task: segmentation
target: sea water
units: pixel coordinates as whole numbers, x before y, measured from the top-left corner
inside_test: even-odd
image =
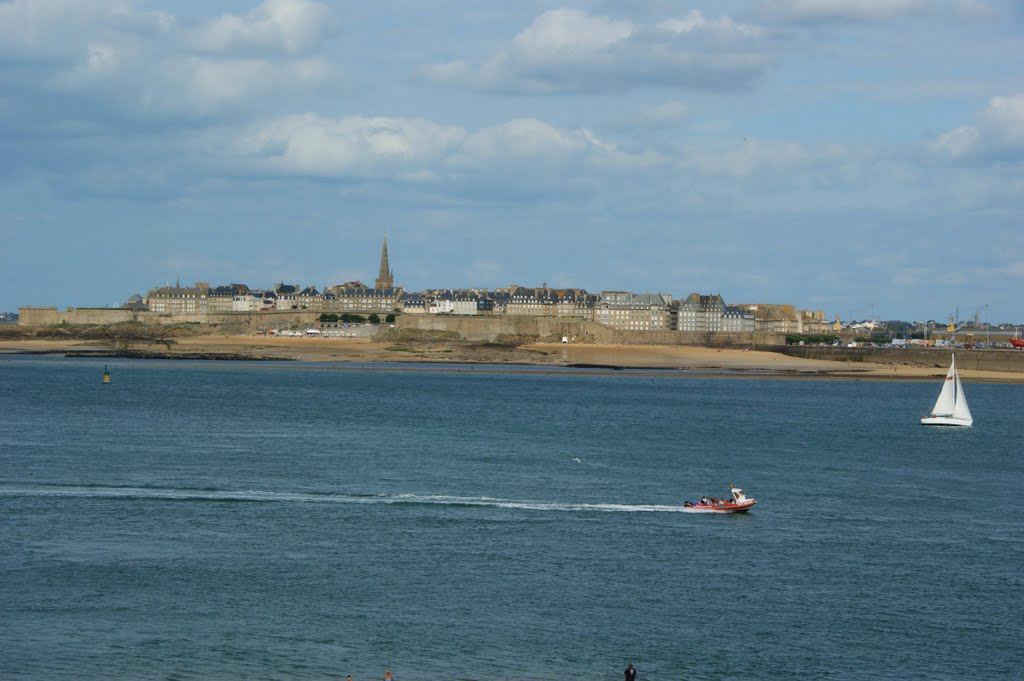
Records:
[[[924,428],[917,423],[934,401],[942,381],[910,382],[700,378],[680,372],[535,372],[504,368],[142,362],[113,361],[111,385],[102,385],[102,362],[0,356],[0,678],[9,679],[378,679],[389,664],[396,679],[618,679],[629,660],[641,679],[1011,679],[1024,677],[1024,513],[1021,509],[1024,385],[965,385],[976,422],[971,429]],[[682,513],[683,500],[727,495],[731,482],[759,502],[746,516]]]

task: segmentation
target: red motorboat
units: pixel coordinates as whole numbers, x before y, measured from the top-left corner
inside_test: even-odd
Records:
[[[697,512],[724,513],[743,513],[749,511],[756,503],[755,499],[746,497],[741,489],[729,484],[732,499],[720,499],[713,497],[703,497],[699,502],[693,502],[688,500],[684,502],[684,511]]]
[[[1008,340],[1013,348],[1024,349],[1024,339],[1019,339],[1019,329],[1017,329],[1013,337]]]

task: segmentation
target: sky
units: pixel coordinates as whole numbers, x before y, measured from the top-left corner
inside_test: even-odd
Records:
[[[590,2],[409,0],[329,1],[0,0],[0,312],[26,305],[108,307],[169,282],[329,285],[357,279],[373,284],[385,235],[396,283],[408,289],[545,285],[672,294],[720,293],[727,303],[786,303],[845,319],[945,320],[958,309],[961,319],[1024,324],[1024,3],[1013,0],[597,0]]]

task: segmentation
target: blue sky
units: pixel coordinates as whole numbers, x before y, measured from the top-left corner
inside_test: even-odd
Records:
[[[291,0],[208,2],[108,0],[0,0],[0,311],[24,305],[107,306],[167,282],[327,285],[376,276],[381,241],[386,233],[397,284],[412,290],[437,287],[567,286],[673,294],[721,293],[728,303],[789,303],[849,319],[945,319],[959,305],[961,317],[1024,323],[1024,4],[1008,0],[849,0],[501,2],[378,0],[372,4]]]

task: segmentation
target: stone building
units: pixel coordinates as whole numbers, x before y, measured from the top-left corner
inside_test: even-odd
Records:
[[[324,295],[319,292],[314,286],[308,286],[299,292],[296,299],[300,309],[316,311],[322,311],[325,307],[325,300]]]
[[[317,311],[325,309],[325,298],[314,286],[303,287],[298,284],[292,285],[281,283],[274,285],[274,292],[276,300],[276,310],[306,310]]]
[[[218,313],[235,311],[235,301],[237,297],[249,294],[249,288],[243,284],[229,284],[210,288],[208,295],[207,308],[210,313]]]
[[[752,332],[756,330],[755,318],[753,314],[739,306],[728,306],[719,294],[702,295],[698,293],[693,293],[672,306],[672,330],[684,332],[711,333],[741,333]]]
[[[298,299],[301,286],[297,284],[285,284],[282,282],[273,285],[273,290],[276,300],[276,309],[281,310],[289,310],[300,309]]]
[[[404,314],[426,314],[427,302],[424,296],[419,293],[409,292],[405,292],[399,297],[398,308]]]
[[[727,305],[722,313],[721,326],[721,331],[727,333],[753,333],[756,329],[755,317],[736,306],[729,306]]]
[[[725,303],[721,296],[716,294],[704,295],[693,293],[673,306],[673,330],[688,332],[716,332],[720,330],[720,321],[725,310]]]
[[[620,291],[602,291],[593,312],[593,320],[606,326],[625,331],[660,331],[669,330],[671,325],[670,307],[672,300],[671,295],[656,293],[646,293],[642,294]]]
[[[208,283],[198,281],[194,287],[181,287],[179,282],[174,286],[159,287],[148,291],[149,311],[159,314],[194,314],[207,312],[210,287]]]
[[[277,302],[273,298],[267,297],[268,292],[255,290],[247,290],[234,296],[231,310],[235,312],[247,312],[258,311],[262,309],[273,309]]]
[[[770,334],[829,334],[834,332],[832,324],[826,319],[824,311],[820,310],[812,311],[798,309],[789,304],[746,304],[739,306],[755,317],[756,331]]]
[[[504,306],[504,314],[511,316],[542,316],[575,317],[586,319],[593,319],[593,310],[598,298],[582,289],[555,289],[545,286],[538,288],[527,288],[514,285],[510,287],[507,301]],[[499,309],[495,298],[495,310]]]
[[[507,312],[507,308],[511,295],[509,289],[497,289],[489,292],[486,297],[486,302],[480,306],[481,310],[497,316],[504,316]]]
[[[428,298],[427,309],[427,314],[454,314],[455,310],[454,297],[450,291],[445,290],[433,294]]]
[[[351,286],[345,284],[327,287],[323,309],[333,312],[362,314],[367,313],[389,314],[400,308],[400,299],[403,292],[402,288],[390,288],[382,289]]]

